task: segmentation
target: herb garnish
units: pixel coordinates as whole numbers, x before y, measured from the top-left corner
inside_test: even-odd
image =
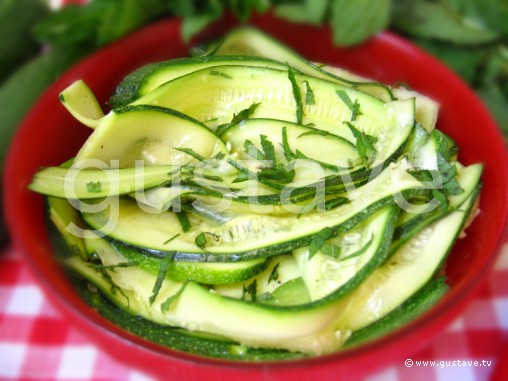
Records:
[[[359,130],[351,123],[346,121],[345,123],[349,128],[353,134],[356,139],[355,145],[358,152],[362,160],[366,163],[372,160],[374,156],[377,151],[374,145],[377,141],[376,137],[369,135]]]
[[[201,155],[197,153],[192,149],[191,148],[187,148],[173,147],[173,149],[184,153],[189,155],[193,157],[199,161],[204,161],[207,159]]]
[[[279,269],[280,262],[276,264],[272,270],[268,279],[268,283],[274,281],[276,282],[279,278],[278,267]]]
[[[337,90],[336,93],[339,97],[346,105],[351,111],[352,113],[350,121],[354,121],[356,120],[358,116],[362,115],[362,113],[360,109],[360,104],[359,104],[357,99],[356,98],[353,104],[353,102],[347,93],[343,90]]]
[[[87,190],[90,193],[100,193],[102,190],[101,182],[100,181],[96,181],[96,182],[91,181],[86,184]]]
[[[308,259],[310,260],[325,244],[328,239],[332,238],[335,234],[334,229],[333,231],[330,227],[326,227],[313,235],[309,246],[309,250]]]
[[[290,80],[293,92],[294,99],[296,104],[296,113],[297,123],[302,124],[303,116],[303,111],[301,95],[299,86],[296,79],[294,71],[292,67],[288,65],[288,79]]]
[[[171,255],[167,255],[167,256],[163,258],[160,262],[159,272],[158,273],[157,278],[152,291],[152,294],[149,299],[150,305],[152,305],[156,298],[159,292],[163,282],[166,276],[167,271],[172,260],[173,260],[173,256]]]
[[[232,119],[229,123],[223,124],[218,126],[215,132],[216,136],[221,136],[228,128],[244,120],[246,120],[250,118],[261,103],[255,103],[257,102],[251,104],[247,109],[244,109],[239,112],[234,114]]]
[[[243,285],[242,294],[242,300],[246,300],[249,295],[252,302],[257,302],[257,282],[255,278],[250,284],[246,286],[245,284]]]
[[[306,96],[305,101],[306,105],[315,105],[315,99],[313,91],[308,81],[306,80],[302,82],[305,83],[306,87]]]
[[[228,79],[232,79],[234,78],[225,73],[221,72],[217,70],[213,70],[212,68],[209,73],[210,75],[219,76]]]

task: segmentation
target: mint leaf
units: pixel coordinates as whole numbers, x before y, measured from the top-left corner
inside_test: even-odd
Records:
[[[328,0],[305,0],[299,4],[287,3],[282,4],[275,7],[275,15],[282,18],[295,22],[314,24],[319,25],[324,21],[326,16],[329,2]]]
[[[390,19],[391,0],[357,0],[353,1],[349,0],[335,0],[330,3],[330,22],[332,29],[334,43],[338,45],[347,46],[358,44],[365,41],[370,37],[386,28],[388,26]]]
[[[204,157],[194,151],[193,149],[189,148],[184,148],[174,147],[173,149],[187,154],[193,157],[199,161],[204,161],[205,159]]]
[[[315,99],[313,91],[308,81],[306,80],[302,82],[305,83],[306,87],[306,99],[305,101],[306,105],[315,105]]]
[[[295,157],[293,152],[291,151],[288,140],[287,133],[287,128],[284,126],[282,129],[282,146],[285,158],[287,162],[289,162]]]
[[[279,276],[278,270],[280,263],[277,263],[272,270],[268,279],[268,283],[275,281],[275,282],[278,280]]]
[[[207,239],[205,233],[201,233],[196,236],[195,241],[196,246],[203,250],[205,249],[207,243]]]
[[[337,90],[336,93],[339,97],[346,105],[351,111],[352,113],[350,121],[356,121],[357,117],[362,114],[361,110],[360,109],[360,104],[359,104],[357,99],[353,102],[346,92],[342,90]]]
[[[261,103],[254,103],[246,109],[244,109],[239,112],[234,114],[231,121],[228,123],[221,125],[218,126],[215,133],[217,136],[221,136],[228,128],[244,120],[246,120],[250,118],[260,104]]]
[[[247,296],[250,296],[250,300],[253,302],[257,302],[257,282],[255,278],[248,286],[243,285],[242,294],[242,300],[247,300]]]
[[[100,193],[102,190],[101,183],[100,181],[96,181],[96,182],[91,181],[86,184],[87,190],[90,193]]]
[[[374,156],[377,151],[374,145],[377,140],[377,138],[364,133],[356,128],[352,123],[348,122],[344,122],[350,129],[353,135],[356,139],[355,145],[358,152],[362,160],[366,163],[370,162]]]
[[[273,168],[276,164],[275,152],[273,143],[271,143],[265,135],[260,135],[261,144],[264,152],[265,159],[270,162]]]
[[[327,240],[328,240],[334,236],[334,231],[329,227],[325,227],[320,231],[312,236],[312,238],[309,247],[309,252],[308,259],[310,260],[325,244]]]
[[[219,76],[228,79],[232,79],[234,78],[227,74],[219,71],[217,70],[212,70],[214,69],[210,70],[209,74],[215,76]]]
[[[152,294],[149,299],[150,305],[154,302],[159,292],[163,282],[166,276],[167,271],[171,262],[174,258],[170,255],[165,256],[160,262],[159,272],[158,273],[157,278],[152,291]]]
[[[295,73],[292,67],[288,65],[288,79],[290,80],[293,92],[294,99],[296,104],[296,115],[297,123],[302,124],[303,116],[303,109],[301,96],[300,89],[295,76]]]

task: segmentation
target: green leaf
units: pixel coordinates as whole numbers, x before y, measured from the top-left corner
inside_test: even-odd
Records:
[[[330,20],[334,41],[337,45],[348,46],[359,44],[363,42],[375,34],[383,30],[389,25],[390,15],[391,0],[335,0],[331,2],[330,15]]]
[[[160,262],[159,272],[158,273],[157,278],[152,291],[152,294],[149,299],[150,305],[154,302],[159,292],[163,282],[166,276],[167,271],[171,262],[174,258],[170,255],[165,256]]]
[[[357,117],[361,115],[362,115],[362,113],[360,109],[360,104],[359,104],[357,99],[353,102],[346,92],[342,90],[337,90],[336,93],[339,97],[346,105],[351,111],[352,115],[350,120],[352,121],[356,121]]]
[[[250,140],[246,139],[244,142],[244,151],[248,156],[253,158],[257,160],[267,160],[265,154],[258,149],[255,144],[250,141]]]
[[[304,0],[302,4],[285,3],[275,7],[275,15],[282,18],[295,22],[313,24],[317,25],[322,24],[326,17],[329,4],[329,0]]]
[[[275,152],[274,146],[272,142],[267,139],[269,138],[265,135],[260,135],[260,139],[264,154],[265,159],[270,162],[272,167],[275,167],[276,163]]]
[[[193,157],[199,161],[202,161],[207,160],[204,157],[197,153],[192,149],[191,148],[187,148],[173,147],[173,149],[187,154]]]
[[[217,70],[210,70],[209,74],[215,76],[219,76],[228,79],[232,79],[234,78],[225,73],[221,72]]]
[[[303,116],[303,109],[300,89],[296,79],[294,71],[292,67],[288,65],[288,79],[290,80],[293,92],[294,99],[296,104],[296,113],[297,123],[302,124]]]
[[[181,234],[178,233],[174,235],[163,243],[163,245],[165,245],[169,243],[175,239]]]
[[[315,100],[313,91],[308,81],[306,80],[302,82],[305,83],[306,87],[306,102],[305,100],[306,105],[315,105]]]
[[[282,164],[278,164],[278,165],[274,167],[266,168],[261,169],[258,173],[258,178],[263,179],[268,179],[277,182],[281,184],[287,184],[293,181],[296,174],[292,166],[287,166]]]
[[[201,233],[196,236],[195,241],[196,246],[203,250],[205,249],[207,243],[207,239],[205,233]]]
[[[262,13],[268,10],[270,6],[270,0],[229,0],[230,7],[238,19],[243,22],[247,21],[253,12],[254,11]]]
[[[186,285],[186,283],[184,283],[176,293],[168,297],[161,305],[161,312],[167,312],[169,309],[171,305],[180,295],[183,291]]]
[[[102,189],[100,181],[94,182],[91,181],[86,184],[87,190],[90,193],[100,193]]]
[[[477,22],[463,14],[459,13],[454,7],[448,6],[445,1],[438,2],[434,2],[418,0],[395,0],[392,15],[394,28],[409,34],[421,37],[437,39],[443,41],[453,42],[455,44],[474,45],[492,42],[498,38],[499,34],[492,30],[486,25]]]
[[[228,128],[236,124],[241,122],[241,121],[249,119],[254,113],[257,108],[260,104],[260,103],[253,102],[248,108],[244,109],[239,112],[234,114],[231,121],[228,123],[218,126],[216,132],[214,133],[218,136],[221,136]]]
[[[325,227],[317,233],[313,235],[309,246],[309,253],[308,257],[309,261],[318,251],[320,251],[323,246],[326,242],[328,240],[334,236],[335,232],[329,227]]]
[[[272,281],[276,282],[279,278],[279,274],[278,270],[280,263],[280,262],[276,264],[272,270],[268,279],[268,283],[272,282]]]
[[[295,156],[293,152],[291,151],[288,140],[287,133],[287,129],[285,125],[282,129],[282,146],[285,158],[287,162],[290,162]]]
[[[183,40],[187,43],[190,41],[191,37],[200,32],[207,26],[211,23],[220,17],[213,15],[204,14],[200,15],[188,17],[183,19],[181,30]]]
[[[247,300],[247,296],[249,296],[252,302],[256,302],[257,300],[257,281],[255,278],[248,286],[243,285],[242,294],[242,300]]]
[[[357,129],[352,123],[348,122],[343,122],[348,126],[356,140],[355,146],[360,156],[365,163],[371,161],[377,151],[373,144],[377,141],[377,138],[364,133]]]

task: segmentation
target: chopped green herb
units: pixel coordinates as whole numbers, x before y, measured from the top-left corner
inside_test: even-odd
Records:
[[[358,152],[363,161],[367,163],[372,160],[374,156],[377,151],[374,145],[377,141],[377,138],[370,135],[364,133],[357,129],[352,123],[348,122],[344,122],[350,129],[356,139],[355,145]]]
[[[187,215],[184,211],[179,211],[181,212],[176,213],[177,218],[181,226],[182,230],[184,233],[190,231],[191,227],[191,225]],[[175,236],[176,237],[172,237],[171,240],[177,237]]]
[[[456,165],[450,164],[442,155],[438,153],[437,156],[437,161],[438,169],[442,177],[443,189],[446,195],[457,195],[463,193],[463,190],[456,179],[457,173],[457,169]]]
[[[275,167],[276,163],[275,152],[273,143],[271,143],[265,135],[260,135],[261,144],[264,152],[265,161],[266,160],[270,162],[272,167]]]
[[[250,300],[253,302],[257,302],[257,282],[255,278],[249,285],[245,286],[245,284],[243,285],[242,294],[242,300],[247,300],[247,296],[250,296]]]
[[[325,168],[336,172],[347,168],[343,167],[342,167],[322,162],[318,160],[309,157],[304,154],[300,151],[296,149],[295,157],[299,159],[308,160],[317,163],[323,168]]]
[[[225,158],[226,157],[225,153],[221,152],[218,153],[211,159],[216,160],[221,160]]]
[[[193,157],[199,161],[204,161],[205,159],[204,157],[194,151],[193,149],[189,148],[182,148],[176,147],[172,149],[188,154]]]
[[[231,182],[236,183],[247,181],[251,178],[251,176],[249,172],[241,171],[239,171],[236,178]]]
[[[173,259],[172,255],[167,255],[167,256],[163,258],[160,262],[159,272],[158,273],[157,278],[152,291],[152,294],[149,299],[150,305],[152,305],[156,298],[159,292],[163,282],[166,276],[167,271],[169,267],[170,263]]]
[[[360,104],[359,104],[357,99],[356,98],[353,104],[353,102],[347,93],[343,90],[337,90],[336,93],[339,97],[346,105],[351,111],[352,113],[350,121],[354,121],[356,120],[358,116],[362,115],[362,113],[360,109]]]
[[[163,243],[163,245],[165,245],[169,243],[175,239],[181,234],[178,233],[176,234]]]
[[[96,181],[96,182],[91,181],[86,184],[87,190],[90,193],[100,193],[102,190],[101,182],[100,181]]]
[[[305,101],[306,105],[315,105],[315,99],[313,91],[308,81],[306,80],[302,82],[306,84],[306,99]]]
[[[276,167],[266,168],[261,169],[258,173],[259,178],[267,179],[278,182],[282,184],[287,184],[293,181],[294,177],[295,177],[296,173],[292,167],[293,166],[287,166],[279,163]]]
[[[201,233],[195,237],[195,243],[199,248],[204,250],[206,246],[207,242],[207,241],[206,237],[204,233]]]
[[[285,158],[287,162],[290,162],[295,156],[293,152],[291,150],[288,141],[287,132],[287,128],[284,126],[282,129],[282,146]]]
[[[290,81],[292,86],[293,94],[296,105],[296,113],[297,123],[302,124],[303,116],[303,109],[301,96],[300,89],[297,82],[294,71],[292,67],[288,65],[288,77]]]
[[[210,70],[209,74],[212,75],[216,76],[220,76],[227,79],[232,79],[234,78],[225,73],[221,72],[217,70],[212,70],[214,69]]]
[[[168,297],[161,305],[161,312],[167,312],[169,309],[171,305],[176,299],[183,291],[185,287],[185,284],[183,284],[178,291],[174,294]]]
[[[250,118],[254,113],[257,108],[260,104],[261,103],[253,103],[248,108],[241,111],[237,113],[235,113],[232,119],[229,123],[223,124],[218,126],[215,132],[216,136],[221,136],[228,128],[242,121]]]
[[[244,151],[248,156],[253,158],[257,160],[266,160],[266,157],[263,152],[262,152],[257,148],[255,144],[250,141],[250,140],[246,139],[244,142]]]
[[[200,248],[203,250],[204,250],[208,242],[206,235],[207,236],[208,235],[212,237],[215,241],[218,241],[220,237],[212,233],[207,232],[203,232],[199,234],[198,234],[195,239],[195,244]]]
[[[275,281],[275,282],[279,279],[279,275],[278,270],[280,263],[277,263],[272,270],[272,271],[268,279],[268,283]]]
[[[321,250],[321,249],[328,239],[332,238],[334,236],[335,232],[329,227],[325,227],[317,233],[313,235],[309,246],[309,252],[308,259],[310,260],[317,252]]]

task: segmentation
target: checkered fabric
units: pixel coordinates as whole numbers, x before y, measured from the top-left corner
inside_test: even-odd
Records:
[[[12,246],[0,252],[0,380],[151,380],[149,376],[118,362],[103,352],[78,331],[50,305],[36,283],[27,266]],[[496,364],[496,358],[508,340],[508,257],[508,240],[487,282],[463,314],[458,318],[426,349],[413,356],[411,368],[402,363],[394,364],[368,378],[368,381],[396,381],[400,380],[445,381],[451,380],[472,381],[489,380]]]

